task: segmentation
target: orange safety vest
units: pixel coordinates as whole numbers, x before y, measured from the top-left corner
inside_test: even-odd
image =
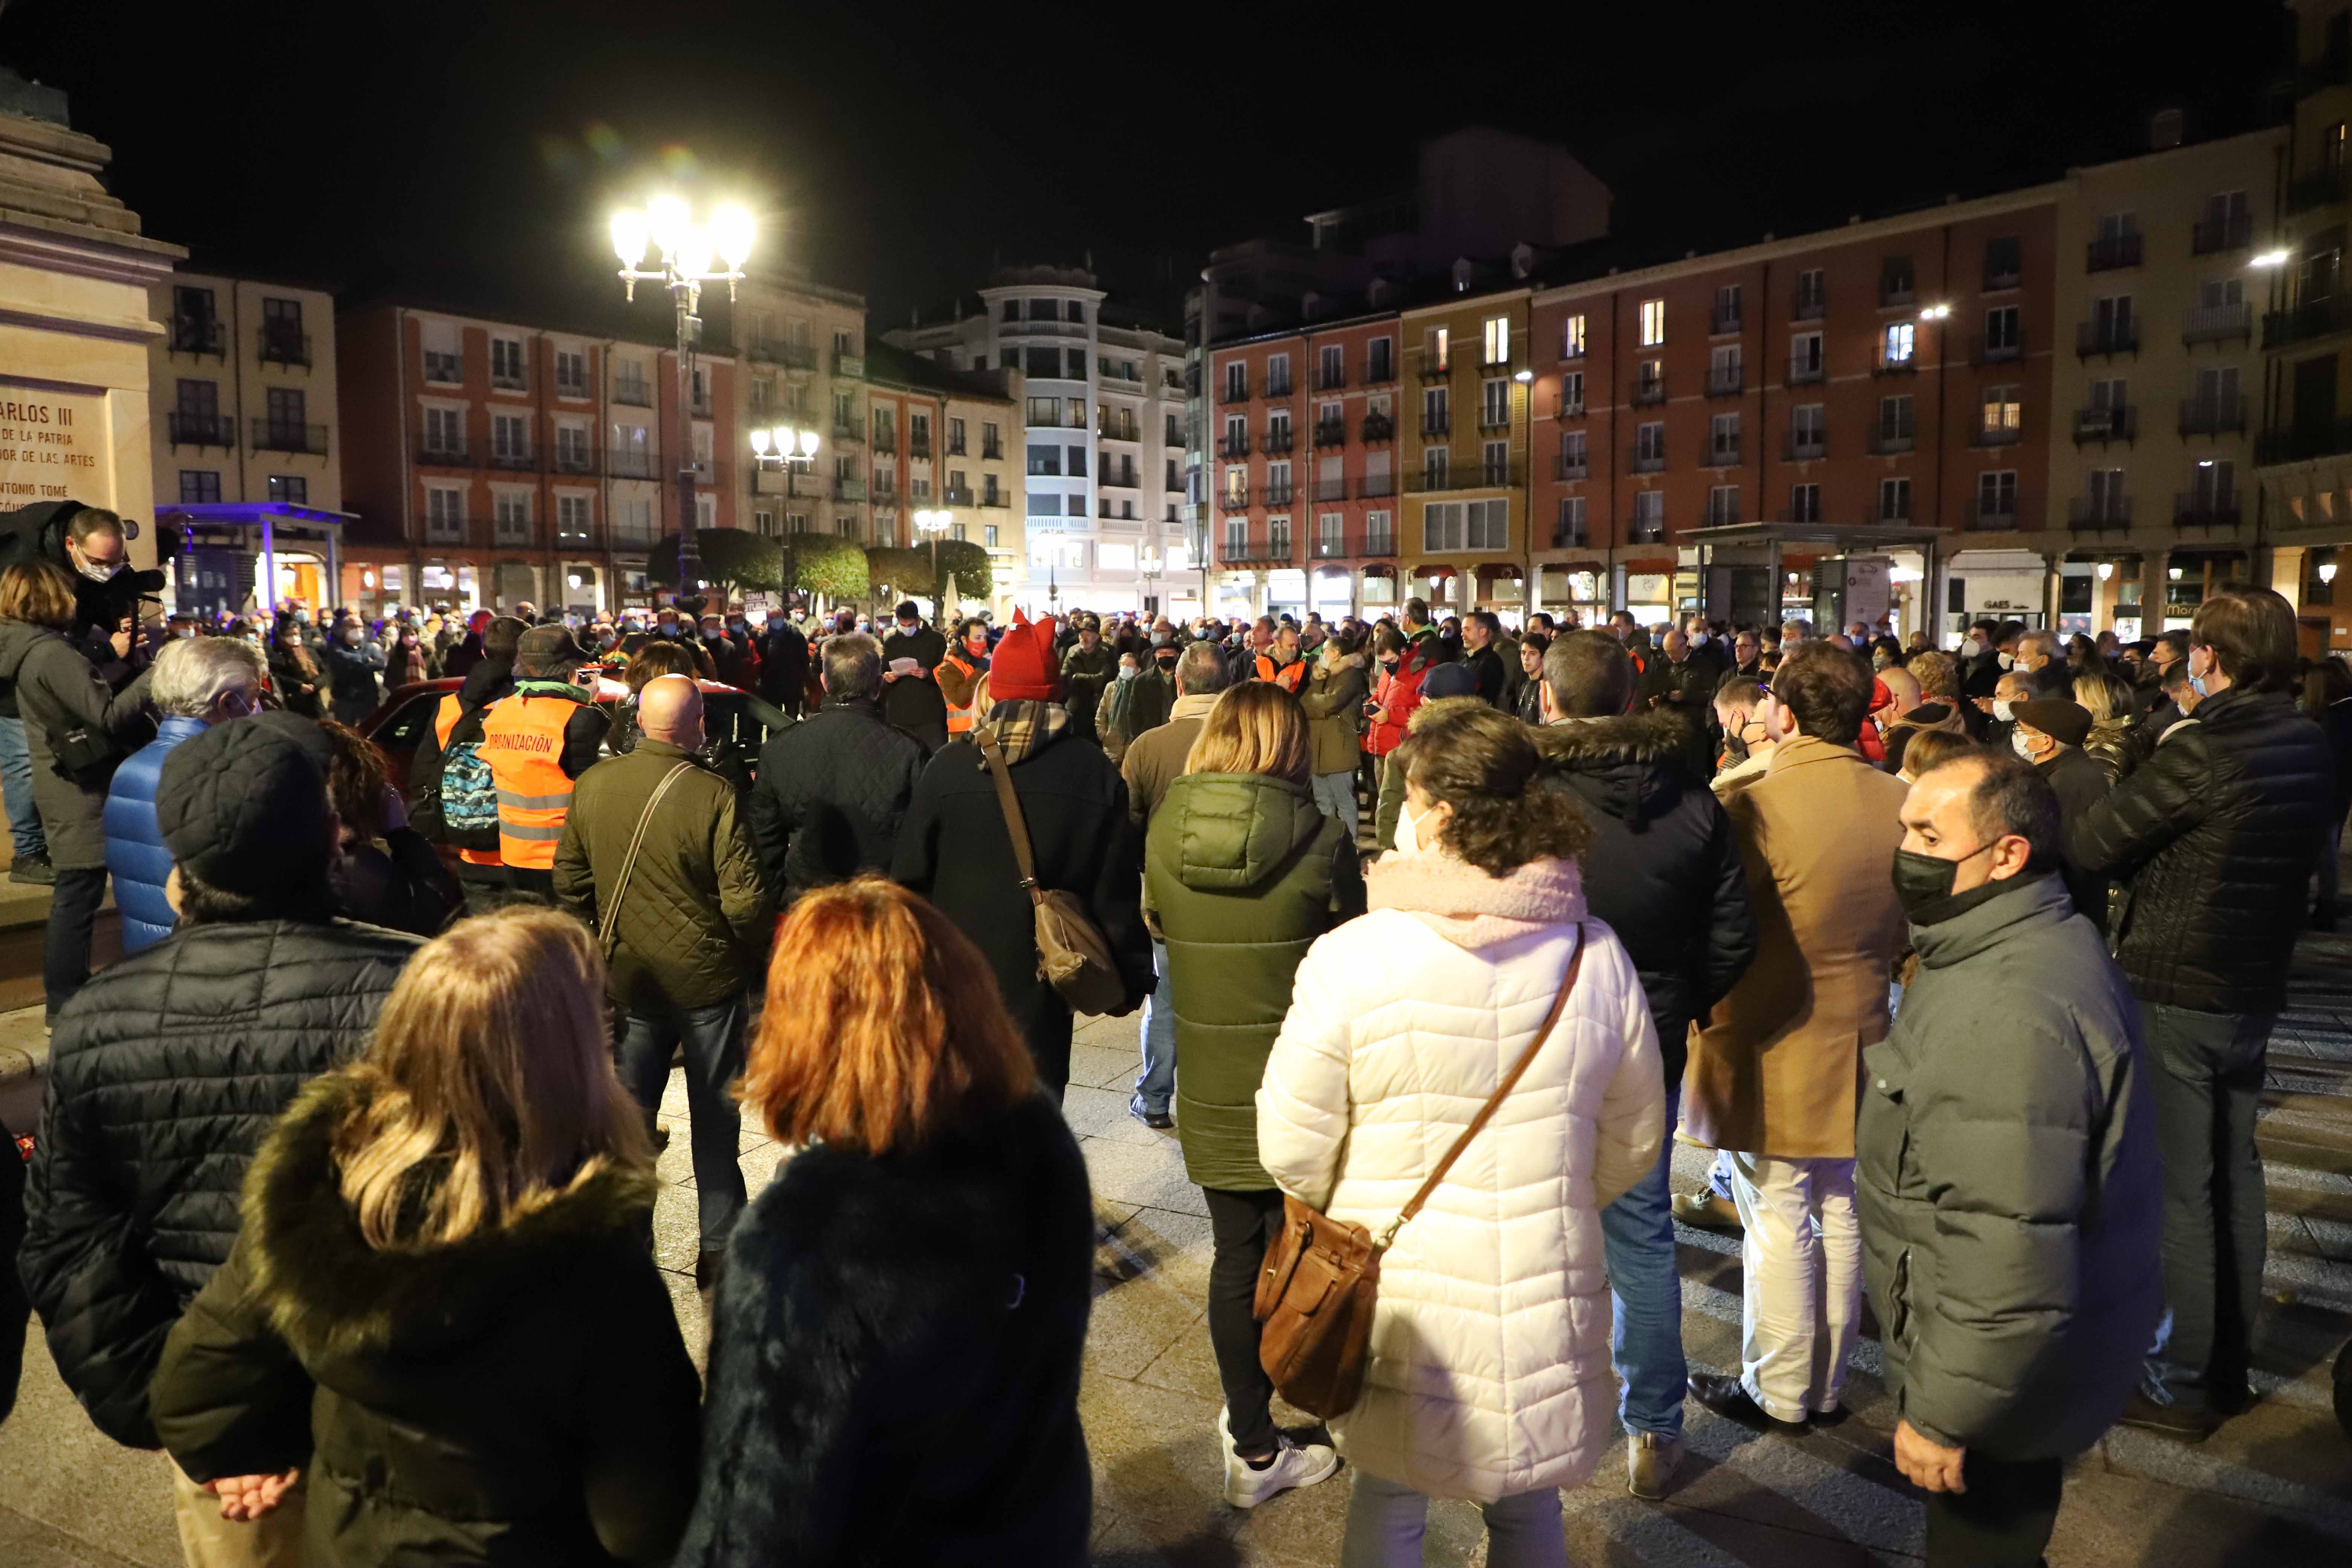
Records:
[[[565,727],[582,705],[573,698],[518,691],[491,704],[483,715],[484,735],[479,750],[489,767],[498,792],[500,858],[507,867],[551,870],[573,793],[573,781],[562,769]]]
[[[437,710],[435,724],[437,742],[442,754],[446,756],[449,738],[464,711],[459,694],[454,691],[445,696]],[[460,847],[457,852],[462,861],[473,865],[497,866],[502,863],[497,852]]]
[[[1303,657],[1294,660],[1289,665],[1278,667],[1270,652],[1256,655],[1255,668],[1257,679],[1273,682],[1294,695],[1299,689],[1307,663]]]
[[[973,729],[985,704],[987,684],[984,670],[980,669],[960,650],[950,650],[941,662],[953,667],[960,683],[969,679],[971,698],[968,703],[960,705],[950,700],[947,703],[947,729],[950,735],[967,733]],[[941,682],[942,697],[946,697],[948,688]]]

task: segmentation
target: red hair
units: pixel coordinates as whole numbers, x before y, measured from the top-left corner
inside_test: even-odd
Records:
[[[751,1045],[740,1094],[778,1139],[795,1145],[817,1141],[873,1154],[923,1142],[940,1131],[1006,1108],[1034,1092],[1038,1082],[1026,1046],[1004,1008],[993,974],[974,945],[928,901],[884,879],[869,876],[810,891],[795,902],[780,928],[771,963],[761,1021]]]

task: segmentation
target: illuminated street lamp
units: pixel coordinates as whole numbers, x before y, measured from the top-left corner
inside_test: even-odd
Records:
[[[2284,267],[2291,258],[2291,250],[2280,247],[2256,255],[2251,260],[2250,265],[2256,268],[2270,268]]]
[[[1940,321],[1948,318],[1951,313],[1951,306],[1948,303],[1938,303],[1924,308],[1920,312],[1920,320],[1925,321]]]
[[[1156,583],[1163,570],[1162,559],[1157,545],[1147,544],[1141,548],[1139,558],[1139,575],[1143,586],[1139,598],[1149,601],[1156,600]],[[1157,613],[1156,603],[1139,603],[1139,613]]]
[[[777,426],[771,428],[754,428],[749,434],[750,443],[757,459],[762,463],[772,460],[783,464],[812,459],[818,449],[820,437],[815,430],[798,430],[786,426]]]
[[[610,219],[610,234],[626,298],[632,300],[636,281],[656,282],[670,293],[674,306],[677,361],[681,463],[677,473],[679,595],[698,590],[700,560],[695,542],[697,475],[692,455],[692,354],[700,329],[699,297],[705,283],[726,282],[731,302],[752,247],[754,226],[750,211],[737,204],[721,206],[704,223],[696,223],[684,198],[667,193],[650,200],[643,211],[619,210]],[[658,266],[646,266],[649,247],[658,254]]]
[[[911,513],[911,521],[914,526],[929,539],[933,577],[934,622],[944,623],[947,609],[943,603],[943,580],[940,572],[937,546],[940,538],[951,525],[954,519],[950,510],[918,510]]]

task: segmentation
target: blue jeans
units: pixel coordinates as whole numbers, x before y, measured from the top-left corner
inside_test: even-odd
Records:
[[[1359,813],[1356,788],[1356,773],[1351,768],[1349,772],[1316,774],[1312,778],[1313,795],[1319,809],[1341,823],[1348,832],[1349,847],[1355,847],[1359,832]]]
[[[1428,1498],[1413,1489],[1355,1468],[1340,1558],[1340,1568],[1421,1568]],[[1478,1504],[1488,1535],[1488,1568],[1568,1568],[1559,1489],[1547,1487]]]
[[[2273,1015],[2213,1014],[2143,1002],[2142,1008],[2163,1185],[2161,1267],[2169,1326],[2161,1331],[2147,1368],[2151,1394],[2190,1409],[2235,1408],[2244,1396],[2266,1247],[2265,1184],[2254,1131]]]
[[[1652,1171],[1633,1188],[1601,1211],[1606,1269],[1612,1287],[1612,1357],[1621,1377],[1620,1419],[1629,1432],[1672,1438],[1680,1436],[1687,1372],[1681,1336],[1682,1301],[1669,1183],[1679,1089],[1669,1090],[1665,1117],[1668,1137]]]
[[[22,718],[0,716],[0,796],[3,798],[16,859],[47,855],[47,840],[33,797],[33,782],[27,736]]]
[[[1140,1027],[1141,1070],[1130,1107],[1139,1113],[1166,1114],[1174,1089],[1176,1070],[1175,1020],[1168,952],[1165,943],[1156,939],[1152,943],[1157,984],[1142,1010]]]
[[[644,1110],[649,1131],[654,1125],[675,1048],[683,1044],[701,1249],[708,1251],[723,1247],[746,1203],[746,1188],[740,1164],[740,1110],[730,1090],[744,1066],[745,997],[739,995],[707,1007],[625,1014],[615,1049],[618,1077]]]

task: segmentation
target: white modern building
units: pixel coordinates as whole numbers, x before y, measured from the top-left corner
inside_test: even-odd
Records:
[[[1179,341],[1120,311],[1086,268],[1002,268],[946,321],[886,331],[885,342],[961,370],[1019,369],[1024,372],[1027,579],[1014,596],[1027,609],[1159,612],[1178,619],[1197,613],[1199,578],[1188,557],[1180,510],[1183,500],[1184,404],[1182,345]]]

